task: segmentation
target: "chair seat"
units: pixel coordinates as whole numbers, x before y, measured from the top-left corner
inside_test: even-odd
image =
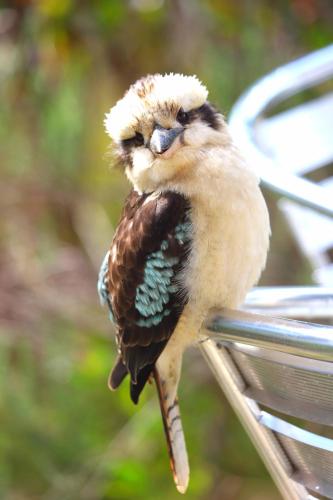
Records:
[[[266,406],[280,412],[324,425],[333,426],[333,363],[311,359],[259,348],[249,345],[237,343],[228,345],[230,354],[246,383],[245,395]]]
[[[317,498],[316,493],[333,499],[333,404],[333,326],[307,323],[272,317],[241,311],[222,309],[209,314],[205,325],[209,341],[204,339],[200,346],[223,390],[244,425],[285,498],[299,500]],[[313,291],[302,287],[298,298],[294,290],[278,289],[274,299],[278,309],[283,307],[286,298],[287,305],[301,303],[303,307],[311,308],[312,299],[316,303],[320,295],[329,305],[333,297],[331,289],[323,290],[316,286]],[[269,287],[263,293],[259,288],[250,294],[248,302],[253,309],[260,310],[261,300],[265,309],[267,305],[272,308],[269,298]],[[315,428],[317,432],[310,432],[306,427]],[[333,308],[330,315],[333,319]]]
[[[295,469],[291,476],[292,479],[304,485],[315,493],[323,495],[329,498],[333,498],[333,440],[318,435],[299,428],[265,412],[261,412],[260,419],[260,423],[273,431],[279,441],[287,452],[295,467]]]

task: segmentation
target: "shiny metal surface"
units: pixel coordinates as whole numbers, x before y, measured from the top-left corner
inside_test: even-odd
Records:
[[[212,311],[205,323],[205,326],[208,336],[218,342],[228,341],[233,342],[238,342],[268,349],[272,349],[277,351],[296,355],[320,360],[333,362],[333,326],[322,325],[278,318],[274,318],[242,311],[238,311],[227,309]]]
[[[302,485],[294,481],[291,477],[294,472],[294,468],[274,434],[269,428],[262,425],[259,423],[261,412],[256,403],[242,394],[242,390],[244,390],[244,382],[238,371],[224,347],[218,349],[213,341],[208,340],[200,345],[202,352],[213,372],[217,380],[237,415],[247,431],[253,443],[276,484],[282,496],[287,500],[303,500],[313,498]]]
[[[333,319],[333,287],[321,287],[317,286],[295,287],[255,287],[247,296],[243,309],[249,312],[263,314],[270,316],[282,316],[291,318],[314,319]]]
[[[262,411],[260,415],[259,422],[266,427],[274,431],[278,439],[286,450],[296,468],[292,476],[297,481],[303,484],[313,491],[329,498],[333,498],[333,440],[318,435],[304,430],[267,413]]]
[[[264,350],[240,344],[230,344],[229,353],[247,384],[243,393],[248,397],[270,408],[289,415],[333,427],[333,363],[324,362],[277,352]]]
[[[298,369],[305,369],[314,373],[333,375],[333,363],[306,357],[297,356],[278,351],[261,348],[252,345],[235,342],[223,342],[223,345],[230,349],[252,357],[259,358],[267,361],[270,363],[275,363]]]
[[[279,111],[271,116],[266,116],[256,122],[254,130],[257,146],[268,156],[273,159],[278,168],[285,169],[299,176],[305,175],[332,162],[333,156],[333,145],[331,132],[333,128],[333,93],[327,93],[311,100],[289,106],[287,110]]]
[[[229,119],[230,129],[235,141],[247,159],[257,170],[263,185],[275,192],[308,207],[312,208],[323,214],[333,217],[333,203],[332,196],[321,187],[303,178],[297,177],[293,172],[276,167],[275,161],[263,152],[258,145],[255,136],[255,127],[260,117],[266,113],[272,106],[305,89],[318,84],[333,77],[333,45],[326,47],[277,69],[259,81],[237,101],[233,108]]]
[[[313,270],[313,280],[318,284],[322,286],[333,286],[333,262],[332,258],[333,240],[333,224],[331,219],[321,215],[312,210],[303,207],[291,201],[285,199],[280,200],[278,204],[288,224],[301,252],[307,259]],[[329,192],[333,199],[333,177],[320,181],[320,186]],[[332,134],[333,124],[329,132]],[[333,142],[330,136],[332,148],[333,150]],[[333,122],[333,107],[331,111]],[[327,175],[330,169],[326,169]]]
[[[298,442],[321,450],[333,453],[333,440],[313,433],[296,426],[264,411],[260,411],[259,422],[274,431]],[[333,454],[330,459],[333,466]],[[333,474],[331,478],[333,482]]]
[[[205,326],[209,339],[202,342],[200,346],[216,378],[249,434],[284,498],[315,498],[316,493],[333,498],[333,440],[307,431],[261,410],[260,404],[291,416],[329,426],[333,426],[333,327],[265,316],[245,312],[224,309],[220,311],[213,311]],[[250,303],[271,305],[286,300],[304,303],[323,300],[331,302],[331,289],[320,290],[316,287],[299,289],[283,288],[270,295],[267,290],[256,289],[249,299]]]

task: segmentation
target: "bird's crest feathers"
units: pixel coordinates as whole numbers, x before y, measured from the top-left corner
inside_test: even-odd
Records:
[[[149,75],[139,80],[133,84],[125,94],[106,115],[104,122],[106,130],[110,137],[116,142],[132,136],[138,123],[144,115],[150,113],[155,109],[165,110],[165,112],[177,112],[181,106],[186,111],[197,108],[204,104],[207,99],[208,93],[207,89],[199,80],[196,76],[190,76],[179,74],[170,73],[165,75],[159,74]]]

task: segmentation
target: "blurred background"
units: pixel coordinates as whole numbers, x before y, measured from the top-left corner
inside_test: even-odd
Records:
[[[333,6],[331,0],[206,0],[103,0],[93,1],[53,0],[0,2],[0,213],[0,498],[7,500],[41,500],[173,499],[180,498],[173,486],[154,387],[147,387],[137,408],[129,400],[127,382],[115,393],[110,393],[105,382],[115,354],[112,328],[95,294],[97,270],[109,243],[129,186],[120,170],[110,168],[109,143],[103,128],[103,116],[135,79],[150,72],[173,72],[196,73],[210,89],[210,99],[227,115],[238,96],[259,77],[283,63],[332,42]],[[192,472],[187,499],[274,500],[280,497],[260,460],[198,352],[192,350],[185,358],[180,396]],[[272,197],[265,193],[271,212],[273,232],[271,253],[261,284],[311,284],[309,268],[299,254]]]

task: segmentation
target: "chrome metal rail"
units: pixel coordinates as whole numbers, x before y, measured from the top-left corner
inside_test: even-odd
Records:
[[[333,326],[278,318],[256,313],[264,311],[289,311],[298,317],[301,311],[307,312],[313,318],[324,316],[326,320],[333,320],[333,290],[319,287],[254,288],[244,306],[245,312],[225,309],[211,312],[206,322],[200,347],[217,380],[253,442],[281,493],[287,499],[311,499],[317,493],[333,499],[333,439],[311,432],[288,421],[289,416],[325,426],[333,426]],[[285,420],[280,417],[281,413],[287,416]],[[318,309],[318,301],[323,303]],[[256,314],[249,311],[255,310]]]
[[[219,313],[213,312],[206,324],[207,329],[211,332],[210,337],[217,341],[222,340],[232,342],[239,342],[254,346],[273,350],[288,354],[292,354],[313,359],[333,362],[333,326],[329,326],[312,323],[270,317],[246,312],[227,309],[221,309]]]
[[[254,132],[256,124],[260,118],[275,105],[289,97],[303,90],[325,81],[333,77],[333,44],[327,47],[285,65],[279,68],[260,80],[237,101],[232,110],[229,120],[230,130],[245,157],[254,165],[261,179],[262,185],[277,193],[326,215],[333,217],[333,199],[319,186],[286,170],[277,169],[273,160],[263,153],[258,146]]]
[[[201,344],[201,349],[218,382],[229,401],[236,414],[243,425],[267,468],[276,485],[285,499],[292,500],[303,500],[312,498],[305,487],[292,479],[293,469],[293,465],[288,458],[280,444],[277,438],[271,430],[261,425],[260,421],[261,417],[261,412],[259,407],[254,400],[248,398],[243,395],[246,384],[232,361],[228,352],[225,348],[221,347],[217,349],[213,341],[207,340]]]

